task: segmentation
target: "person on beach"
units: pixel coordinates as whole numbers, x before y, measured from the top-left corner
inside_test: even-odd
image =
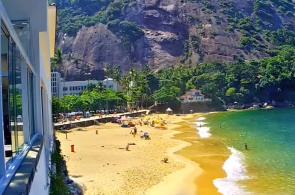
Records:
[[[248,147],[246,143],[245,144],[245,150],[248,150]]]
[[[151,127],[154,127],[155,123],[156,122],[152,121]]]
[[[144,138],[145,140],[150,139],[150,137],[147,131],[146,133],[145,130],[142,134],[141,138]]]

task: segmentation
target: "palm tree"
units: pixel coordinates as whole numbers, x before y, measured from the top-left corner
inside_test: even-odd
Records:
[[[141,98],[141,103],[142,101],[141,105],[143,108],[144,101],[146,105],[146,109],[147,107],[147,102],[148,104],[149,97],[147,93],[142,93]]]
[[[130,80],[129,75],[124,75],[121,79],[121,83],[123,87],[126,91],[128,91],[130,87]]]
[[[102,82],[98,82],[97,86],[96,84],[96,90],[97,88],[98,92],[103,92],[105,89]]]
[[[62,53],[61,49],[57,49],[55,52],[54,57],[53,57],[50,59],[51,63],[51,69],[53,70],[61,65],[62,65],[63,61]]]
[[[112,70],[109,64],[106,64],[104,68],[103,69],[104,72],[108,78],[111,78],[112,74]]]
[[[129,73],[131,81],[135,82],[134,81],[135,79],[138,74],[137,70],[133,69],[135,68],[130,68],[129,71]]]
[[[113,80],[120,84],[121,82],[121,74],[120,67],[119,66],[115,66],[112,71],[113,76]]]

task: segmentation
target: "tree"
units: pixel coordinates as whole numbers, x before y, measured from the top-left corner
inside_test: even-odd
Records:
[[[67,95],[63,96],[60,100],[60,106],[63,111],[68,112],[72,111],[77,110],[80,108],[78,103],[77,105],[77,103],[79,96],[75,95]]]
[[[100,93],[104,91],[105,89],[102,82],[98,82],[97,86],[96,84],[96,89],[97,89],[99,93],[100,91]]]
[[[62,53],[61,49],[56,49],[56,50],[54,55],[55,56],[50,59],[51,63],[51,69],[53,70],[58,67],[59,67],[63,64],[63,60]]]
[[[53,96],[52,99],[52,112],[55,114],[59,113],[61,110],[60,111],[61,105],[59,104],[61,104],[59,99],[57,98],[59,97]]]
[[[226,92],[226,96],[230,97],[234,97],[236,94],[236,89],[231,87],[232,88],[229,88]]]
[[[179,100],[177,99],[180,92],[180,88],[176,87],[177,86],[168,85],[167,87],[163,87],[156,91],[155,92],[153,95],[153,98],[159,102],[167,103],[170,102],[176,102]]]
[[[108,78],[111,78],[112,76],[112,70],[109,64],[106,64],[103,69],[104,72]]]
[[[119,66],[115,66],[115,68],[114,66],[112,71],[113,75],[113,80],[120,84],[121,82],[121,72]]]

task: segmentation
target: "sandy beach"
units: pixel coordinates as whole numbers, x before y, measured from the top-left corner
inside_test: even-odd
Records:
[[[148,195],[157,194],[166,195],[181,194],[196,194],[197,191],[195,183],[196,179],[202,172],[197,163],[173,153],[191,145],[190,143],[179,140],[171,139],[176,134],[180,132],[173,129],[179,127],[178,123],[192,117],[192,115],[182,116],[177,116],[159,115],[168,122],[168,130],[162,130],[147,126],[141,126],[137,125],[138,133],[135,137],[130,134],[130,128],[121,128],[120,125],[110,123],[78,129],[73,129],[67,136],[63,133],[56,132],[57,137],[61,142],[61,147],[66,160],[69,173],[71,179],[85,187],[84,195],[111,195],[120,194],[133,195],[144,194]],[[142,131],[146,131],[150,134],[151,140],[146,140],[140,137]],[[127,143],[136,143],[129,146],[129,151],[125,150]],[[71,145],[75,145],[75,152],[70,152]],[[168,158],[168,163],[161,162],[165,157]]]

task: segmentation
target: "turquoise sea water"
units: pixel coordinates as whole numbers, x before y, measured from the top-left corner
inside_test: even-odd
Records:
[[[205,139],[219,138],[220,142],[217,147],[228,147],[232,154],[224,164],[223,168],[227,174],[227,178],[221,178],[214,180],[214,184],[222,194],[235,195],[245,194],[280,195],[295,195],[295,109],[286,109],[258,110],[230,112],[210,114],[198,119],[196,123],[198,127],[202,123],[202,126],[197,128],[201,137]],[[244,143],[247,143],[249,150],[245,150]]]

